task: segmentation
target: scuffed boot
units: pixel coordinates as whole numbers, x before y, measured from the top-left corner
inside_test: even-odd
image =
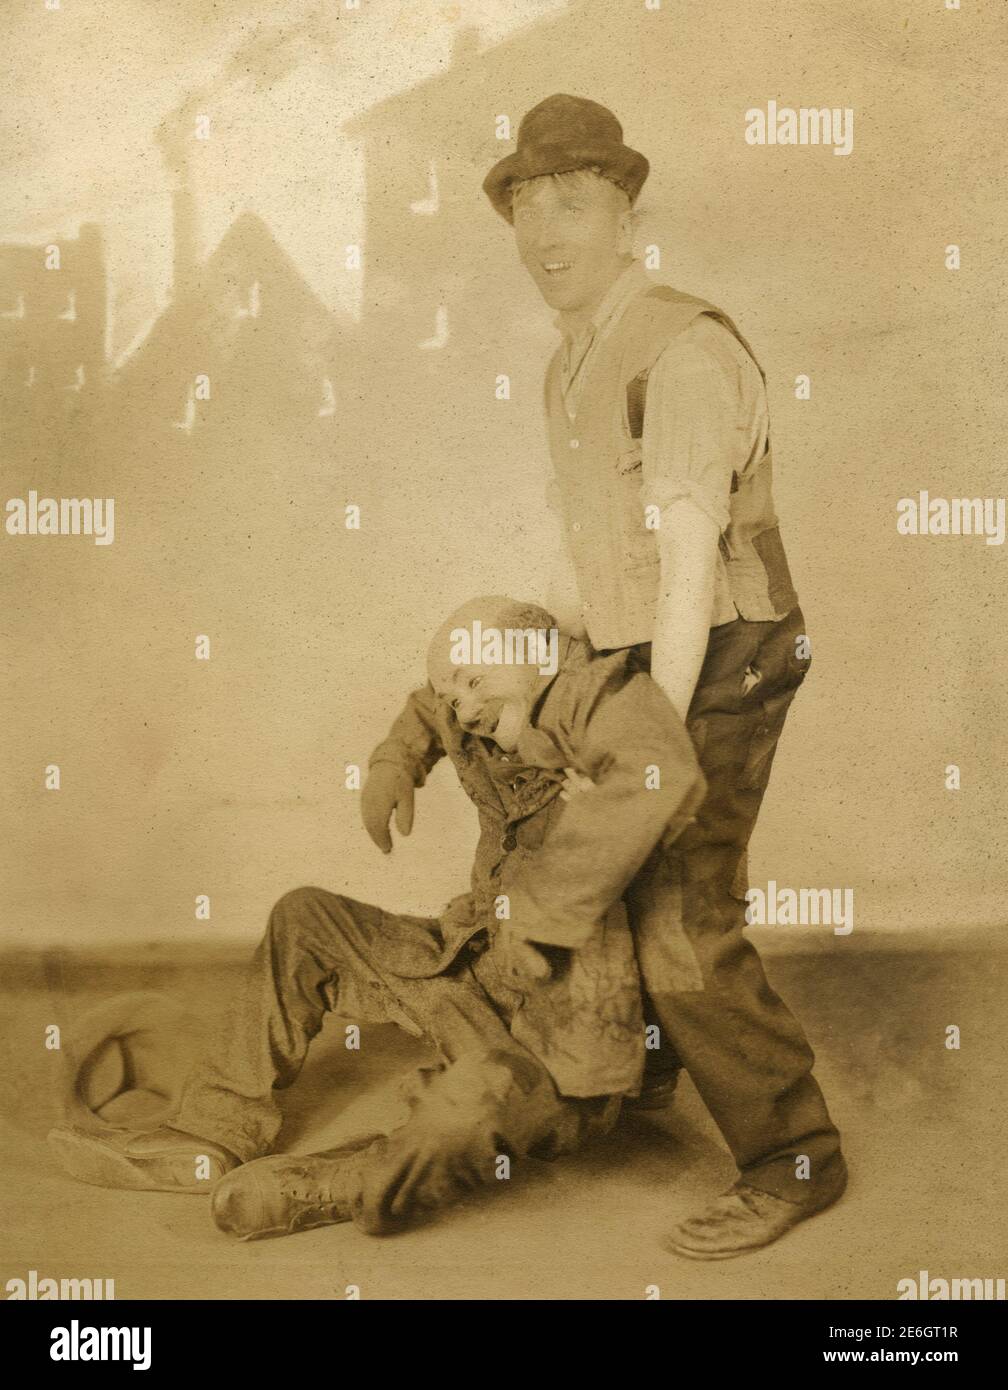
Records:
[[[219,1229],[244,1241],[296,1233],[351,1220],[351,1198],[355,1190],[363,1155],[372,1140],[368,1139],[357,1144],[315,1155],[273,1155],[255,1160],[224,1176],[212,1191],[211,1216]]]
[[[95,1133],[71,1125],[60,1125],[51,1130],[47,1137],[48,1146],[63,1169],[79,1181],[103,1187],[139,1190],[209,1193],[212,1184],[239,1164],[240,1160],[222,1146],[189,1134],[166,1127],[149,1130],[126,1129]]]
[[[665,1249],[691,1259],[710,1260],[731,1258],[763,1247],[778,1239],[803,1221],[827,1209],[843,1194],[847,1181],[846,1167],[841,1160],[829,1185],[812,1200],[802,1204],[793,1203],[769,1193],[755,1189],[740,1179],[731,1189],[714,1200],[704,1211],[682,1223],[663,1243]]]

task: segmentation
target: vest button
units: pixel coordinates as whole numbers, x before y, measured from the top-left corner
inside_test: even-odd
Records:
[[[578,449],[580,443],[579,439],[575,438],[571,438],[569,442],[571,449]]]
[[[572,530],[575,532],[580,532],[582,526],[580,522],[572,522]]]

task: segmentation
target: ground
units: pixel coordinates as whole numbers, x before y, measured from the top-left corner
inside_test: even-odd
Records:
[[[662,1250],[662,1233],[732,1181],[732,1163],[692,1087],[687,1082],[660,1121],[634,1119],[589,1152],[551,1164],[535,1163],[424,1229],[376,1240],[347,1225],[245,1245],[214,1229],[203,1196],[114,1192],[80,1185],[61,1174],[49,1157],[44,1134],[58,1117],[57,1056],[41,1047],[44,1028],[121,989],[157,989],[200,1008],[222,994],[242,955],[230,949],[199,959],[165,947],[86,956],[62,951],[6,957],[3,972],[5,1063],[0,1084],[1,1285],[14,1276],[114,1278],[119,1299],[344,1298],[351,1284],[367,1299],[641,1299],[656,1284],[663,1299],[893,1299],[901,1277],[1004,1277],[1008,1238],[1004,1177],[1006,1056],[1003,1038],[1008,960],[1005,931],[905,932],[835,938],[825,929],[753,932],[775,986],[803,1021],[818,1056],[817,1073],[843,1137],[852,1179],[845,1199],[771,1248],[740,1259],[706,1264],[685,1261]],[[360,1054],[347,1053],[341,1021],[330,1018],[299,1080],[286,1094],[282,1145],[305,1152],[334,1143],[371,1091],[425,1056],[416,1043],[390,1028],[365,1029]],[[945,1046],[949,1024],[960,1029],[960,1049]]]

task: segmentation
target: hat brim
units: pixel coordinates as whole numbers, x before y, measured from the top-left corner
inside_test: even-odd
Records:
[[[515,186],[528,179],[595,167],[602,176],[624,188],[633,205],[649,172],[649,162],[643,155],[627,146],[608,143],[595,145],[587,143],[577,147],[566,142],[562,145],[538,145],[531,150],[517,151],[505,157],[492,168],[483,183],[483,188],[495,209],[509,224],[513,222],[512,199]]]

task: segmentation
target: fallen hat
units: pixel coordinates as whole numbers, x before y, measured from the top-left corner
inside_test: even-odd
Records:
[[[61,1050],[64,1061],[60,1096],[65,1123],[95,1135],[125,1128],[155,1129],[177,1110],[185,1081],[201,1051],[204,1033],[201,1019],[168,996],[152,992],[138,991],[114,996],[94,1007],[64,1029]]]
[[[528,179],[586,168],[597,168],[600,174],[623,188],[633,205],[649,172],[649,163],[643,155],[624,144],[622,126],[610,110],[589,99],[556,93],[542,101],[523,117],[517,133],[517,150],[496,164],[484,180],[483,188],[498,213],[512,224],[512,197],[515,185]]]

